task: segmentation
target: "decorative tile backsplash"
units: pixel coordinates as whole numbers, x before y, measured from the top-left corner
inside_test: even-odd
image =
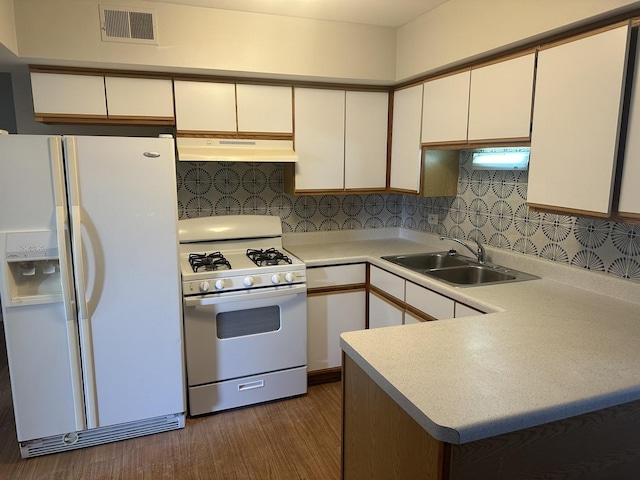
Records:
[[[235,214],[263,214],[280,215],[284,232],[299,232],[391,227],[399,226],[467,239],[476,238],[486,244],[621,277],[640,281],[640,226],[561,215],[543,214],[529,211],[526,205],[527,171],[475,171],[471,169],[471,153],[461,152],[458,196],[427,198],[394,194],[292,196],[283,193],[283,168],[277,164],[208,162],[178,162],[177,171],[178,205],[180,218]],[[428,214],[438,214],[438,226],[428,225]]]

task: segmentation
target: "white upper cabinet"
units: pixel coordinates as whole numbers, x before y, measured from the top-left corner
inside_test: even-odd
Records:
[[[293,125],[292,88],[288,86],[273,86],[236,84],[237,98],[238,131],[242,133],[261,132],[289,134],[293,133]]]
[[[468,140],[511,139],[520,138],[528,140],[530,136],[531,114],[532,109],[535,61],[535,52],[527,55],[472,70],[469,103]]]
[[[105,77],[101,75],[86,75],[66,74],[31,72],[35,119],[39,121],[62,122],[73,121],[74,117],[99,123],[174,124],[174,117],[172,80],[167,79],[156,79],[125,77]]]
[[[461,73],[425,82],[424,87],[422,113],[422,143],[434,143],[467,142],[467,125],[469,104],[470,70]]]
[[[299,159],[295,167],[295,190],[342,190],[344,186],[344,156],[345,92],[341,90],[335,90],[295,88],[295,149]]]
[[[33,99],[34,112],[37,120],[39,115],[77,115],[106,117],[107,112],[104,79],[103,75],[76,75],[41,73],[32,72],[30,75]]]
[[[475,69],[425,82],[423,100],[422,134],[421,139],[423,144],[434,144],[463,143],[482,141],[512,141],[518,139],[528,141],[530,136],[531,113],[533,97],[535,54],[531,53],[523,56],[499,62]]]
[[[293,125],[292,88],[288,86],[275,86],[204,82],[174,80],[176,123],[177,130],[183,132],[210,132],[236,134],[259,134],[292,135]]]
[[[172,80],[167,79],[152,79],[142,78],[112,77],[106,76],[105,80],[108,116],[113,117],[156,117],[174,119]]]
[[[388,106],[388,94],[384,92],[363,92],[323,89],[295,88],[295,149],[299,159],[295,167],[295,191],[383,190],[386,186],[387,156]]]
[[[391,155],[390,178],[390,187],[395,190],[417,193],[420,189],[420,177],[422,156],[421,143],[421,130],[423,85],[421,84],[394,92],[393,112],[392,144]]]
[[[388,106],[389,100],[387,92],[364,92],[346,91],[345,129],[345,152],[344,189],[382,189],[386,188],[387,165]]]
[[[610,216],[613,187],[618,150],[620,124],[628,56],[630,28],[625,25],[539,51],[538,58],[527,202],[537,207],[605,217]]]
[[[237,132],[236,115],[235,85],[231,83],[218,83],[175,80],[174,84],[176,127],[178,131],[229,132]]]
[[[640,44],[636,50],[635,68],[629,110],[629,118],[626,139],[626,145],[621,181],[619,201],[617,211],[618,215],[626,218],[635,219],[640,219],[640,188],[638,188],[638,181],[640,178]]]

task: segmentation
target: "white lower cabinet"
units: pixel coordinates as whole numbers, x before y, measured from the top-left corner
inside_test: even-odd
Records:
[[[414,283],[371,264],[369,278],[370,290],[368,298],[369,306],[369,328],[419,323],[430,320],[437,320],[476,315],[484,313],[461,303],[459,303],[448,297]]]
[[[468,306],[461,303],[455,302],[455,318],[457,318],[480,315],[485,313],[481,311]]]
[[[454,308],[455,302],[449,298],[432,291],[428,289],[407,281],[405,289],[405,300],[408,305],[422,312],[434,320],[445,319],[454,317]]]
[[[365,290],[340,293],[309,295],[307,301],[308,339],[307,368],[309,372],[339,367],[341,366],[340,334],[349,331],[365,329]]]
[[[323,370],[340,368],[342,359],[340,344],[340,334],[348,331],[366,329],[366,293],[365,289],[366,275],[366,263],[357,264],[320,267],[312,267],[307,269],[307,284],[308,288],[307,309],[307,372],[317,372]]]
[[[369,329],[382,327],[403,325],[404,309],[396,304],[385,299],[374,292],[369,292]]]

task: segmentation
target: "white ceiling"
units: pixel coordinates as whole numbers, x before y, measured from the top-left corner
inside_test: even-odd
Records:
[[[151,0],[158,2],[240,11],[316,19],[348,22],[391,27],[398,27],[449,0]]]

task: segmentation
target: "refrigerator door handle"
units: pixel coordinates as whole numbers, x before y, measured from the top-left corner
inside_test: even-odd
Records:
[[[78,325],[76,321],[75,300],[73,291],[72,264],[69,257],[70,249],[68,233],[69,227],[69,221],[66,206],[66,195],[64,181],[64,174],[61,143],[59,137],[51,137],[49,141],[49,146],[55,202],[56,231],[58,246],[62,293],[66,324],[72,394],[74,401],[76,430],[84,430],[86,426],[82,379],[82,370],[80,352],[78,340]]]
[[[76,146],[75,137],[65,137],[65,153],[67,165],[67,174],[70,199],[69,197],[72,226],[72,242],[74,263],[76,275],[76,288],[79,317],[79,334],[82,359],[84,382],[84,396],[87,424],[87,428],[98,428],[97,399],[93,353],[93,346],[91,330],[91,320],[88,310],[85,280],[85,267],[82,252],[82,224]]]

